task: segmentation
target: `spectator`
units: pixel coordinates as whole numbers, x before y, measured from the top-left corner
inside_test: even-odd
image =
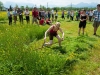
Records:
[[[70,18],[73,22],[74,15],[74,13],[73,9],[70,13]]]
[[[57,21],[58,15],[58,13],[56,9],[55,16],[55,21]]]
[[[51,13],[49,9],[48,13],[48,17],[50,20],[51,16]]]
[[[17,17],[17,12],[16,7],[13,12],[14,22],[16,25]]]
[[[26,11],[24,13],[26,17],[26,19],[27,25],[29,23],[30,19],[29,14],[30,16],[30,13],[28,9],[26,9]]]
[[[20,24],[23,24],[23,12],[24,11],[20,10],[20,8],[18,8],[17,13],[19,16]]]
[[[97,30],[100,24],[100,4],[97,5],[97,10],[95,10],[93,14],[94,20],[93,26],[94,28],[94,35],[96,35]]]
[[[65,19],[64,14],[65,16],[64,9],[62,12],[62,19]]]
[[[52,21],[54,21],[54,10],[52,8],[51,13],[52,17]]]
[[[44,25],[45,24],[45,20],[43,16],[39,21],[40,25]]]
[[[37,8],[35,6],[34,9],[32,11],[32,25],[35,21],[36,24],[38,24],[38,18],[39,14]]]
[[[87,15],[86,14],[86,10],[82,10],[82,14],[80,16],[80,21],[79,26],[79,30],[78,34],[80,35],[80,32],[82,28],[82,32],[84,36],[84,33],[86,26]]]
[[[91,11],[90,9],[89,16],[89,21],[92,21],[93,13],[92,9]]]
[[[9,25],[12,25],[12,12],[11,14],[10,9],[8,9],[7,14],[9,21]]]
[[[52,22],[49,18],[47,19],[46,20],[46,24],[51,25],[52,23]]]

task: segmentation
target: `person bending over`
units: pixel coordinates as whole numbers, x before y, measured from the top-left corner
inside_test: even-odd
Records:
[[[44,43],[44,46],[49,46],[53,44],[53,37],[55,36],[58,40],[59,46],[61,46],[61,41],[64,40],[64,33],[60,27],[60,23],[59,22],[55,22],[57,23],[49,27],[45,33],[44,42],[46,39],[47,34],[49,34],[49,36],[50,42],[46,43]],[[58,36],[57,30],[58,32],[58,30],[62,33],[62,39],[59,34]]]

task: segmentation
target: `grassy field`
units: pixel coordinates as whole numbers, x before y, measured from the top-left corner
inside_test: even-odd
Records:
[[[93,29],[92,22],[87,22],[87,26],[85,31],[85,35],[82,35],[78,36],[78,27],[79,21],[71,21],[67,19],[63,20],[62,20],[59,15],[58,21],[62,22],[61,23],[61,27],[63,30],[65,34],[64,41],[62,41],[62,47],[60,47],[59,48],[56,37],[54,40],[54,44],[50,47],[46,47],[39,49],[41,46],[43,42],[44,33],[47,29],[49,27],[48,25],[42,26],[37,26],[35,23],[34,25],[30,24],[27,25],[25,21],[23,25],[19,25],[21,24],[17,21],[17,23],[16,25],[12,24],[12,26],[10,26],[9,27],[7,18],[5,15],[7,14],[4,12],[2,12],[2,19],[0,16],[0,21],[5,21],[5,23],[0,22],[0,75],[99,75],[100,73],[100,35],[100,27],[97,32],[98,36],[94,36],[93,33]],[[61,35],[59,32],[58,33]],[[48,37],[47,40],[48,42]]]

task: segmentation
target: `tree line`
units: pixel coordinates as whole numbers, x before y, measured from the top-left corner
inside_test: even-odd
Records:
[[[81,8],[75,7],[69,6],[71,7],[53,7],[54,10],[59,10],[57,11],[62,10],[79,10],[83,9],[88,10],[93,10],[97,8],[93,7],[91,8],[87,7],[83,7]],[[32,8],[34,7],[29,7],[28,5],[24,6],[23,5],[19,7],[16,3],[15,7],[12,7],[10,4],[9,9],[12,10],[14,8],[21,8],[23,11],[26,7],[27,8],[30,10],[34,9]],[[4,6],[3,2],[0,1],[0,11],[3,11],[4,8],[8,9]],[[36,8],[41,8],[45,10],[49,10],[53,8],[48,7],[48,8],[44,6],[40,5],[41,6]]]

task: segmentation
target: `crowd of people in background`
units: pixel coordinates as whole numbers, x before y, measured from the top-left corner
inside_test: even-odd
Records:
[[[39,9],[38,10],[35,6],[31,12],[32,14],[32,25],[35,21],[36,24],[38,24],[42,25],[46,23],[50,25],[53,21],[57,21],[59,14],[58,16],[58,11],[57,10],[53,10],[53,9],[47,11],[41,8]],[[25,19],[28,25],[30,22],[30,15],[31,15],[29,10],[26,8],[25,10],[21,10],[20,8],[15,9],[17,8],[14,8],[13,11],[10,11],[8,8],[7,15],[8,13],[9,25],[13,24],[12,23],[12,19],[14,19],[14,23],[16,24],[17,18],[17,16],[19,16],[19,20],[22,25],[23,23],[23,18],[24,20],[23,16],[27,17]],[[75,10],[77,11],[71,10],[66,10],[68,11],[62,10],[61,17],[63,19],[67,18],[68,19],[72,20],[73,21],[74,20],[79,21],[80,19],[80,15],[82,14],[82,10]],[[93,22],[93,10],[86,10],[86,14],[88,15],[90,23],[92,20]]]
[[[50,10],[46,11],[40,8],[40,9],[37,9],[35,6],[32,11],[31,11],[32,15],[30,13],[30,11],[27,8],[24,11],[19,8],[18,8],[17,9],[15,8],[13,9],[13,11],[11,11],[10,9],[8,9],[7,14],[8,15],[8,19],[9,19],[9,25],[11,25],[12,24],[12,21],[14,19],[14,22],[16,24],[17,19],[18,20],[18,18],[17,17],[19,16],[19,22],[20,22],[20,24],[23,24],[23,21],[25,19],[28,25],[30,23],[30,16],[32,16],[32,24],[35,22],[37,24],[39,25],[40,24],[40,25],[48,24],[48,25],[51,25],[52,24],[52,21],[57,21],[57,18],[58,18],[58,13],[57,13],[57,9],[55,13],[53,9],[50,11]],[[24,17],[24,16],[26,16]],[[24,18],[23,18],[24,17]],[[25,18],[26,17],[26,18]]]
[[[86,27],[86,21],[89,20],[89,22],[93,22],[94,31],[94,35],[96,35],[97,28],[99,27],[100,21],[100,3],[99,5],[98,3],[97,8],[96,10],[75,10],[77,11],[71,10],[66,10],[68,11],[62,10],[60,17],[61,15],[61,18],[65,20],[65,18],[66,18],[72,21],[74,20],[76,21],[80,21],[79,24],[79,29],[78,34],[80,35],[81,28],[83,32],[84,35],[84,31]],[[32,22],[32,24],[36,23],[38,25],[43,25],[45,24],[52,25],[52,22],[55,22],[53,21],[57,22],[58,18],[59,15],[57,10],[51,9],[52,10],[47,10],[47,11],[41,8],[39,9],[35,7],[34,7],[32,11],[31,10],[32,16],[31,14],[32,18],[31,16]],[[30,12],[27,8],[24,10],[19,9],[21,8],[15,9],[17,8],[13,9],[13,11],[11,11],[8,9],[7,13],[9,21],[9,25],[13,24],[12,23],[12,19],[13,19],[15,24],[16,24],[16,22],[18,19],[17,17],[19,16],[19,20],[20,24],[23,24],[23,16],[27,17],[25,19],[28,25],[30,22]]]

